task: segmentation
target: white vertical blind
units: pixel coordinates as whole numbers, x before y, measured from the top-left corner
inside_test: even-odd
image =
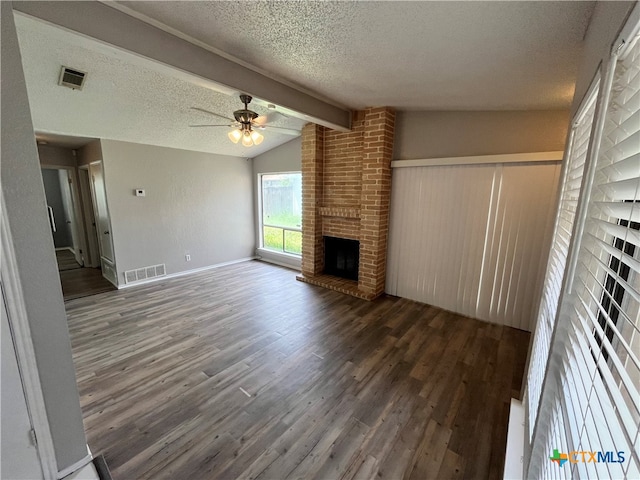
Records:
[[[543,287],[543,291],[536,322],[535,334],[527,379],[527,396],[529,420],[529,437],[532,437],[545,372],[563,279],[574,222],[594,116],[599,82],[590,91],[573,124],[567,156],[567,164],[564,170],[559,204],[551,247]]]
[[[526,330],[531,329],[535,298],[541,286],[549,239],[553,224],[552,215],[560,168],[556,163],[524,163],[451,166],[411,167],[394,169],[393,178],[387,275],[387,293],[424,302],[465,315]]]
[[[639,233],[640,221],[640,46],[637,35],[621,54],[617,62],[603,129],[600,151],[594,167],[593,181],[585,193],[588,203],[584,212],[585,220],[571,292],[563,295],[549,363],[550,371],[543,386],[541,410],[552,411],[550,420],[541,423],[539,415],[534,433],[532,458],[526,477],[531,478],[557,476],[560,468],[570,469],[572,478],[640,478],[640,237]],[[540,461],[546,456],[553,441],[562,441],[561,436],[565,437],[564,444],[553,447],[565,450],[615,452],[624,452],[624,462],[603,462],[571,463],[564,467]]]

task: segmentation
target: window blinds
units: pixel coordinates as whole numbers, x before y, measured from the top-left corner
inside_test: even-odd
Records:
[[[529,435],[531,439],[533,432],[551,340],[573,227],[592,127],[598,88],[597,83],[591,90],[573,125],[568,153],[568,161],[563,176],[561,196],[556,217],[551,249],[544,281],[542,299],[539,307],[527,385],[527,395],[529,419]]]
[[[432,166],[396,168],[393,174],[386,289],[387,293],[415,300],[483,320],[531,331],[544,273],[544,263],[553,225],[553,213],[561,168],[554,162]]]
[[[588,201],[571,293],[563,295],[549,366],[550,373],[544,381],[541,411],[550,412],[550,418],[542,423],[539,417],[533,443],[533,452],[526,477],[615,478],[640,478],[640,386],[640,237],[639,233],[640,221],[640,44],[636,35],[621,54],[616,64],[604,124],[599,155],[594,166],[593,181],[584,192]],[[567,465],[561,466],[544,458],[554,453],[551,447],[567,454]],[[602,452],[592,461],[581,461],[576,452]]]

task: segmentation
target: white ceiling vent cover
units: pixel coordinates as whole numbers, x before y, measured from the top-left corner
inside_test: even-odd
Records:
[[[58,84],[73,89],[81,90],[84,84],[86,77],[87,73],[74,69],[64,66],[62,66]]]

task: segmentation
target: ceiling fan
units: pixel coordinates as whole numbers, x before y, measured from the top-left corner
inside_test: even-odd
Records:
[[[190,127],[231,127],[234,129],[228,133],[229,139],[234,143],[241,141],[242,145],[248,147],[262,143],[264,136],[257,130],[276,130],[280,133],[291,135],[299,135],[301,131],[285,128],[272,126],[267,124],[270,120],[268,115],[261,116],[257,113],[247,108],[252,99],[251,95],[241,94],[239,97],[245,108],[233,112],[234,119],[197,107],[191,107],[191,109],[206,113],[231,122],[232,123],[217,124],[190,125]]]

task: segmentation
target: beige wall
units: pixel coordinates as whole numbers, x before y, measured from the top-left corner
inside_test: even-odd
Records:
[[[165,263],[168,275],[232,261],[254,256],[255,242],[251,161],[241,158],[102,139],[105,183],[112,230],[112,237],[119,284],[124,284],[123,271]],[[145,189],[146,197],[135,197],[134,189]],[[191,261],[185,261],[185,254],[191,255]]]
[[[253,172],[255,177],[261,173],[290,172],[299,172],[301,169],[301,137],[296,137],[290,141],[258,156],[253,159]]]
[[[636,2],[601,1],[596,3],[595,8],[585,36],[583,52],[577,77],[575,93],[571,111],[573,116],[578,109],[600,66],[606,66],[615,40],[622,28],[625,20]]]
[[[569,112],[565,110],[551,110],[549,111],[442,111],[398,112],[396,118],[396,132],[394,148],[394,160],[402,160],[449,157],[549,151],[563,151],[569,120]]]
[[[77,166],[76,158],[71,149],[49,145],[39,145],[37,147],[41,166],[62,167],[73,167]]]
[[[1,79],[1,115],[2,119],[0,172],[3,208],[8,223],[1,228],[9,228],[15,254],[16,269],[11,272],[19,275],[26,314],[29,323],[37,368],[55,449],[55,456],[58,470],[63,470],[87,456],[86,443],[68,331],[67,321],[51,234],[45,207],[46,203],[19,49],[13,18],[11,2],[0,2],[2,62]],[[27,432],[10,432],[15,435],[27,435]]]
[[[93,162],[98,161],[102,159],[101,140],[96,140],[78,149],[77,155],[77,159],[78,165],[87,165]]]

